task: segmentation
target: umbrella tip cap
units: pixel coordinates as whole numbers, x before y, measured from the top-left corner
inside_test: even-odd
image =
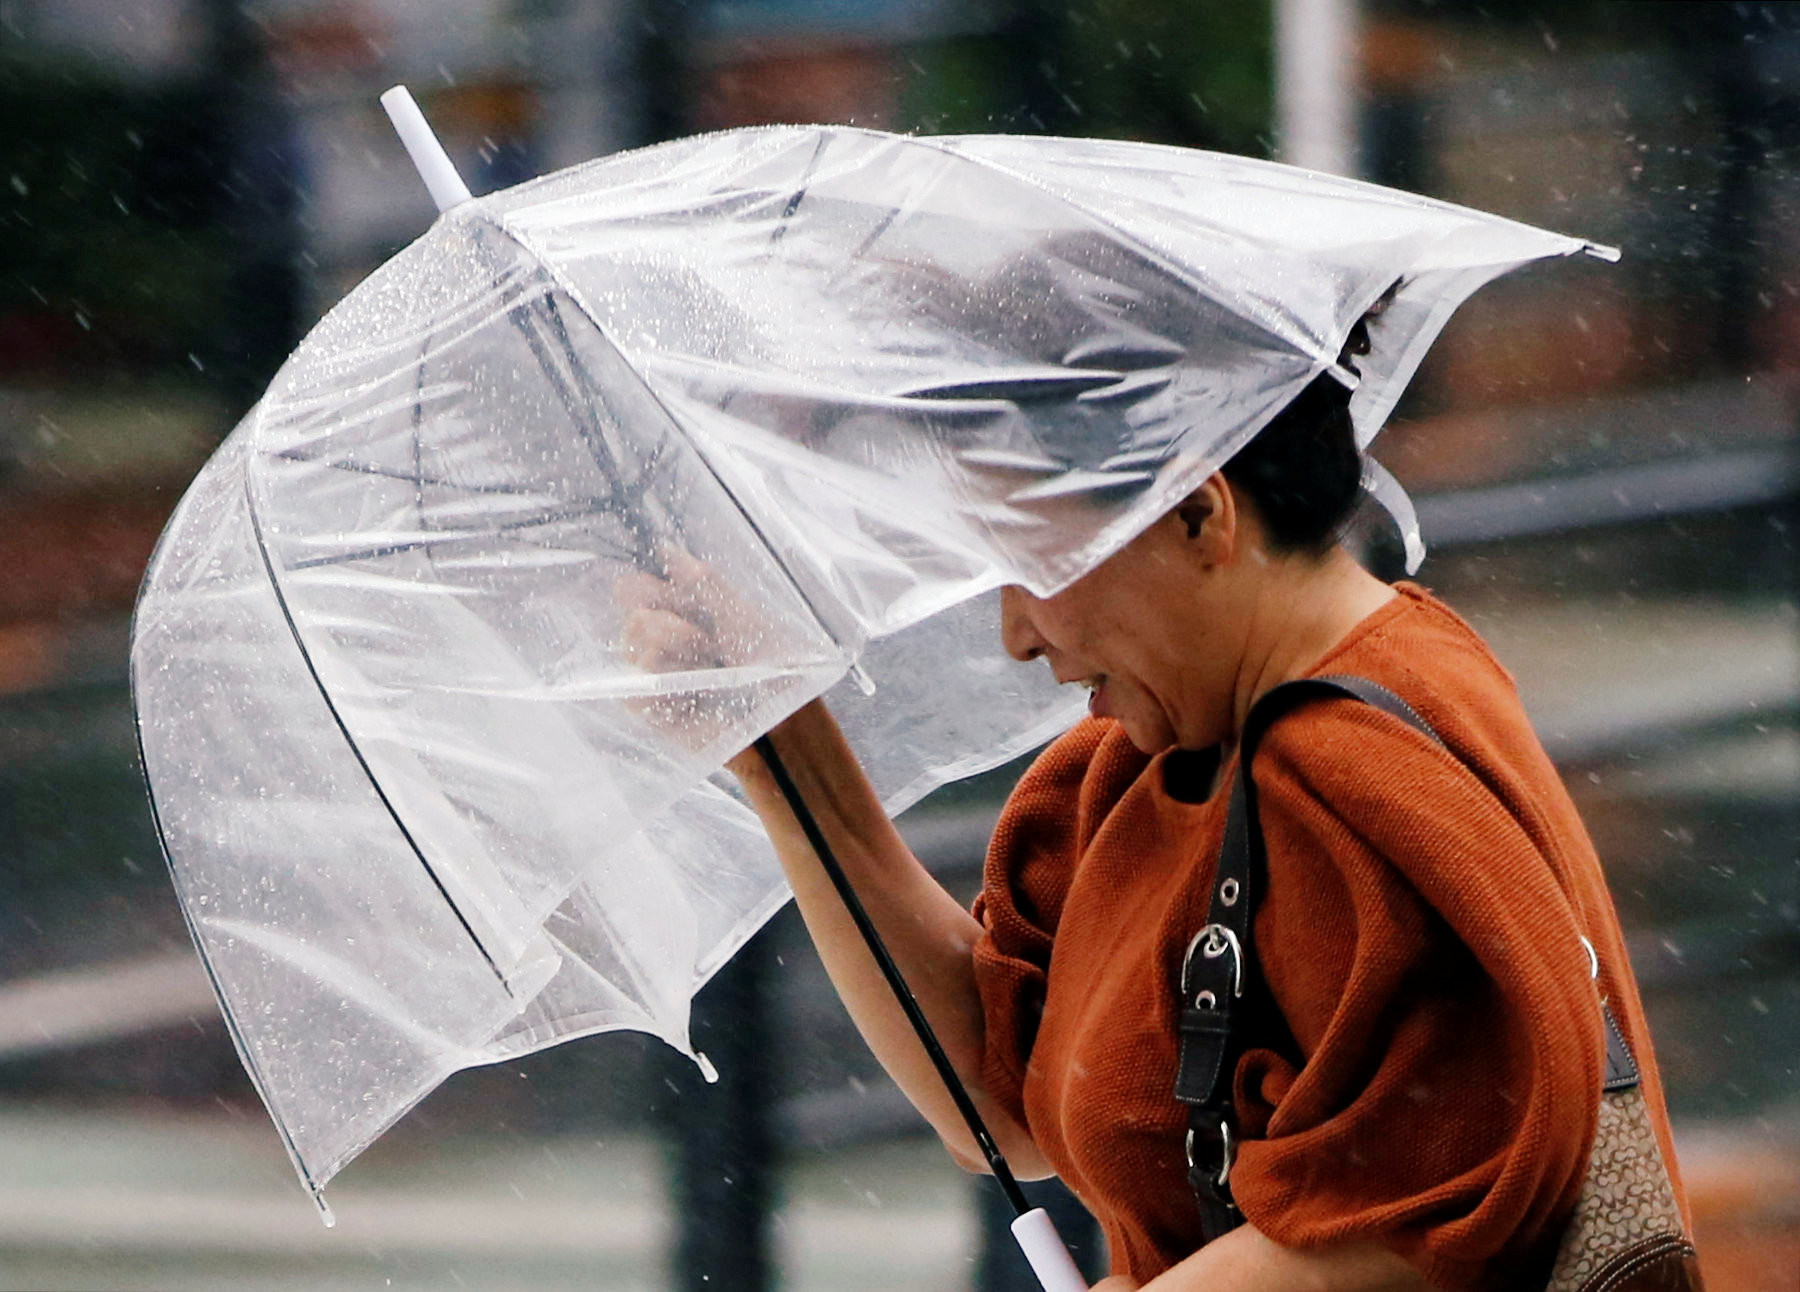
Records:
[[[380,96],[381,103],[440,212],[444,212],[470,199],[472,195],[405,85],[395,85]]]
[[[321,1189],[314,1188],[310,1190],[312,1199],[318,1210],[320,1219],[325,1228],[330,1229],[335,1228],[337,1221],[334,1213],[325,1199]]]

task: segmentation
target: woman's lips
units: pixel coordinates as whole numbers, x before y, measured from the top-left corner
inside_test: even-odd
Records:
[[[1059,675],[1056,680],[1063,685],[1080,685],[1089,692],[1088,710],[1091,716],[1098,717],[1109,716],[1105,709],[1105,691],[1107,678],[1102,674],[1089,677],[1063,677]]]

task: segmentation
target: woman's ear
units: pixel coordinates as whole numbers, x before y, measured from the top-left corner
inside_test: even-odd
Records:
[[[1183,527],[1186,543],[1204,563],[1209,565],[1227,563],[1235,553],[1238,533],[1238,511],[1234,492],[1221,473],[1216,473],[1195,490],[1174,509],[1175,517]]]

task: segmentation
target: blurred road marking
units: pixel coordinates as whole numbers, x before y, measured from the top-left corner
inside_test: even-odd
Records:
[[[534,1201],[531,1206],[498,1207],[488,1199],[357,1195],[353,1204],[341,1206],[336,1231],[327,1231],[299,1196],[258,1198],[218,1192],[168,1194],[138,1188],[0,1188],[0,1248],[73,1246],[197,1252],[320,1254],[344,1247],[381,1252],[425,1251],[466,1256],[530,1253],[538,1256],[658,1253],[666,1243],[667,1211],[651,1202]]]
[[[381,1286],[355,1272],[389,1274],[397,1286],[450,1286],[451,1278],[481,1287],[667,1287],[663,1268],[674,1235],[664,1146],[651,1135],[414,1137],[378,1146],[348,1182],[331,1190],[339,1226],[327,1231],[292,1179],[274,1134],[249,1119],[225,1115],[15,1104],[0,1110],[0,1285],[13,1270],[106,1269],[105,1286],[164,1287],[171,1265],[258,1272],[237,1287]],[[784,1285],[798,1292],[960,1286],[979,1243],[967,1179],[952,1167],[935,1141],[920,1137],[833,1154],[802,1155],[782,1168],[782,1205],[772,1220]],[[43,1286],[100,1286],[60,1277]]]
[[[1416,504],[1426,542],[1445,546],[1519,538],[1777,501],[1800,490],[1800,454],[1791,445],[1780,444],[1613,467],[1586,473],[1543,477],[1421,497]]]
[[[219,1011],[209,981],[195,954],[180,954],[0,982],[0,1061],[115,1039],[194,1020],[215,1021]]]
[[[1737,600],[1703,598],[1563,603],[1548,595],[1537,598],[1500,594],[1460,599],[1458,606],[1516,678],[1524,704],[1547,751],[1560,765],[1611,757],[1635,746],[1667,747],[1674,739],[1730,723],[1789,723],[1800,707],[1800,625],[1790,604],[1781,599]]]

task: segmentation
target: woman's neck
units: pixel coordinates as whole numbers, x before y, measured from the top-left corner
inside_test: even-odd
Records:
[[[1395,589],[1370,575],[1343,549],[1335,546],[1323,558],[1304,555],[1273,557],[1257,582],[1233,704],[1233,732],[1241,731],[1255,700],[1278,685],[1304,676],[1360,623],[1395,597]]]

